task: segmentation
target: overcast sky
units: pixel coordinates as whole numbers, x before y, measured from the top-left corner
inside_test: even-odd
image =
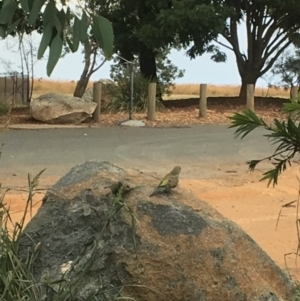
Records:
[[[240,78],[238,72],[234,54],[229,50],[222,47],[222,49],[227,55],[227,63],[216,63],[210,60],[210,55],[206,54],[193,60],[186,56],[184,51],[172,51],[170,58],[174,64],[181,69],[185,69],[185,76],[175,81],[178,83],[203,83],[219,85],[234,84],[240,84]],[[83,68],[83,55],[80,50],[76,53],[66,55],[64,58],[60,59],[51,76],[51,79],[56,80],[78,80]],[[1,40],[0,44],[1,60],[11,61],[13,69],[18,70],[19,63],[20,61],[17,48],[17,41],[10,37],[5,41]],[[35,77],[42,78],[48,78],[46,74],[46,60],[36,62],[34,69]],[[108,62],[92,76],[91,80],[96,80],[105,78],[109,78],[110,68],[110,62]],[[239,36],[241,49],[246,52],[246,40],[244,24],[239,27]],[[265,79],[259,79],[258,86],[267,86],[267,81],[270,77],[269,73]],[[34,44],[38,46],[40,38],[37,34],[34,39]],[[1,73],[6,71],[4,65],[0,62],[0,71]],[[14,52],[11,48],[12,48],[16,51]]]

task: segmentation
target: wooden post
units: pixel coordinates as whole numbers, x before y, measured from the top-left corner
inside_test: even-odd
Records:
[[[292,87],[291,88],[290,93],[290,97],[292,101],[297,101],[299,96],[298,90],[298,86],[294,86]],[[295,120],[299,119],[299,111],[294,111],[289,114],[289,117],[295,121]]]
[[[291,86],[291,95],[290,95],[292,100],[297,100],[298,98],[298,88],[297,86],[293,86],[292,88]]]
[[[149,83],[148,90],[148,104],[147,119],[151,121],[153,121],[155,120],[156,106],[156,83]]]
[[[254,110],[254,85],[252,84],[248,84],[247,87],[247,99],[246,97],[247,103],[247,108],[252,110],[253,112]]]
[[[199,107],[199,117],[201,117],[205,118],[207,113],[207,94],[206,96],[207,88],[207,84],[200,84],[200,90]]]
[[[93,85],[93,103],[94,101],[97,105],[95,110],[93,114],[93,119],[95,122],[99,122],[100,121],[101,103],[101,82],[95,82]]]

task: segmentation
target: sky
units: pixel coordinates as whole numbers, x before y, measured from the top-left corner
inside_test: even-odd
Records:
[[[185,54],[185,51],[179,51],[173,50],[169,57],[173,63],[180,69],[185,69],[184,77],[174,81],[179,84],[197,84],[204,83],[216,85],[239,85],[241,81],[237,68],[235,57],[233,52],[221,46],[221,48],[227,55],[227,61],[224,63],[216,63],[211,60],[209,54],[205,54],[192,60]],[[63,58],[60,59],[53,72],[49,78],[53,80],[79,80],[83,67],[83,55],[80,50],[78,52],[68,54]],[[0,50],[1,54],[0,63],[0,73],[6,72],[3,61],[10,61],[12,69],[19,71],[20,61],[18,50],[18,43],[14,38],[10,37],[5,40],[0,40]],[[46,60],[40,60],[35,63],[34,68],[34,76],[37,78],[49,79],[46,75]],[[109,78],[111,62],[106,62],[91,78],[91,80],[96,80]],[[246,52],[247,47],[246,42],[245,25],[242,23],[238,29],[240,42],[240,47],[242,51]],[[265,79],[259,78],[257,85],[259,87],[267,87],[270,75],[266,75]],[[34,45],[39,46],[40,36],[36,34],[34,37]],[[225,42],[224,40],[220,39],[220,41]]]

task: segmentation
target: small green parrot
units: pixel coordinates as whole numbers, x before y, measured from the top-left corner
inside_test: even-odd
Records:
[[[173,187],[174,189],[178,184],[179,180],[179,176],[181,169],[181,167],[179,166],[175,166],[172,171],[163,178],[155,190],[149,197],[151,197],[161,193],[169,193]]]

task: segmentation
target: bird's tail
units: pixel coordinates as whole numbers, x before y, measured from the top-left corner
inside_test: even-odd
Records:
[[[158,194],[159,193],[158,190],[156,190],[152,192],[149,196],[150,197],[152,197]]]
[[[149,196],[150,197],[161,194],[165,192],[166,192],[166,188],[164,187],[159,187],[155,189]]]

